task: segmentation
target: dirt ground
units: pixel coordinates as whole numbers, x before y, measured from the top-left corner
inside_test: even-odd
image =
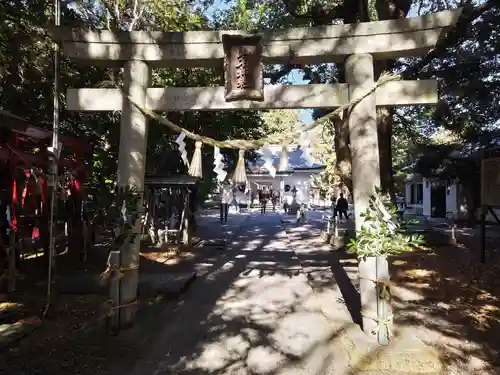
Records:
[[[500,325],[500,258],[498,250],[489,249],[488,263],[480,263],[479,248],[467,248],[460,244],[456,246],[446,246],[434,248],[424,248],[420,251],[394,258],[391,263],[391,277],[394,286],[393,303],[395,311],[395,322],[402,326],[419,326],[422,340],[437,348],[441,354],[442,362],[457,367],[457,373],[475,374],[474,365],[480,368],[486,364],[497,368],[491,368],[489,373],[500,373]]]
[[[396,288],[393,299],[397,325],[420,325],[422,329],[422,339],[437,347],[442,354],[443,361],[470,370],[467,374],[478,374],[464,358],[472,357],[495,366],[500,366],[500,259],[498,251],[492,251],[486,264],[479,262],[479,248],[468,248],[459,245],[423,249],[391,260],[392,281]],[[0,374],[28,374],[32,375],[54,373],[116,373],[117,369],[125,369],[139,357],[145,343],[137,342],[138,333],[133,330],[118,339],[109,336],[104,328],[105,317],[101,308],[107,296],[85,295],[58,295],[56,307],[37,329],[27,337],[0,352]],[[39,261],[25,266],[26,276],[17,293],[9,296],[0,296],[0,310],[18,309],[16,320],[29,319],[36,325],[45,302],[44,273],[29,270],[42,268]],[[165,252],[145,248],[141,260],[141,272],[178,272],[189,269],[194,269],[200,264],[212,265],[219,255],[216,250],[185,249],[176,256],[170,251]],[[102,249],[89,257],[86,263],[69,259],[58,261],[58,269],[63,273],[93,272],[100,273],[105,269],[106,248]],[[159,296],[148,296],[140,299],[139,325],[142,331],[155,332],[150,319],[167,303],[176,304]]]
[[[54,294],[54,303],[46,319],[40,320],[46,304],[46,265],[41,257],[35,259],[22,261],[23,279],[18,281],[16,293],[0,295],[0,323],[29,324],[38,327],[24,338],[6,347],[0,349],[0,374],[35,374],[60,373],[81,373],[87,371],[115,369],[115,363],[125,364],[128,360],[133,361],[138,352],[133,339],[120,341],[108,335],[105,327],[106,317],[103,307],[107,299],[105,295]],[[219,250],[215,248],[178,248],[174,246],[160,249],[144,245],[141,249],[140,268],[141,274],[166,273],[180,273],[192,271],[205,272],[203,266],[208,267],[217,259]],[[96,250],[88,254],[87,261],[83,262],[78,258],[68,255],[57,257],[57,276],[83,274],[99,275],[106,267],[109,246],[96,246]],[[139,326],[147,325],[148,316],[168,303],[175,303],[172,298],[159,295],[139,297]],[[102,344],[109,341],[109,345]],[[194,243],[198,240],[195,236]]]

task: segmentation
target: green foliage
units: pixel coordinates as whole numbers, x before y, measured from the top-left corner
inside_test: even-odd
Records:
[[[499,81],[499,8],[493,7],[464,29],[460,38],[446,44],[442,54],[421,66],[419,58],[400,59],[394,66],[388,63],[389,69],[396,71],[411,70],[415,65],[420,67],[411,79],[435,78],[439,80],[440,95],[449,104],[437,108],[404,108],[394,112],[393,141],[393,161],[399,183],[405,178],[399,169],[410,164],[421,154],[432,152],[419,146],[431,143],[429,137],[439,125],[457,134],[460,144],[487,143],[494,138],[492,130],[499,119],[500,86]],[[62,25],[94,29],[178,31],[224,29],[264,30],[304,26],[328,25],[344,22],[366,21],[359,11],[363,4],[355,1],[295,0],[291,1],[243,0],[226,1],[214,15],[206,10],[220,3],[210,0],[191,1],[173,0],[127,1],[121,0],[78,0],[69,7],[63,2]],[[0,1],[0,99],[3,109],[26,118],[35,125],[50,129],[52,124],[52,42],[44,29],[51,21],[52,3],[40,0],[29,1],[21,7],[15,0]],[[62,133],[82,139],[94,146],[88,190],[94,196],[112,200],[116,172],[119,137],[120,113],[72,113],[62,110],[60,116]],[[190,130],[219,139],[260,137],[271,129],[265,125],[265,115],[250,111],[169,113],[169,119]],[[147,172],[167,175],[186,172],[174,145],[175,135],[168,133],[160,124],[151,123],[148,131]],[[344,81],[342,64],[303,65],[304,64],[265,65],[265,77],[275,84],[286,81],[289,73],[294,70],[312,83],[335,83]],[[220,85],[222,68],[198,69],[154,69],[153,87],[208,86]],[[87,66],[63,56],[61,66],[61,87],[98,87],[113,74],[120,83],[120,72],[94,66]],[[335,132],[330,130],[315,151],[326,159],[328,168],[319,184],[324,187],[337,181],[335,163],[337,150],[333,148]],[[444,3],[431,0],[420,0],[406,3],[397,8],[403,16],[407,7],[423,13],[441,11]],[[374,10],[370,0],[370,19],[394,19],[387,11],[394,7],[390,1],[378,1]],[[204,171],[212,170],[212,149],[204,147],[203,151]],[[225,155],[229,165],[234,164],[235,154],[229,151]],[[207,174],[205,184],[210,186],[213,176]],[[63,109],[66,97],[63,91],[61,96]],[[447,6],[456,6],[458,2],[450,1]],[[188,142],[188,153],[193,145]],[[326,114],[318,110],[317,115]]]
[[[426,177],[435,177],[456,180],[470,192],[468,206],[473,205],[473,201],[478,202],[479,188],[478,172],[480,168],[478,161],[473,155],[475,151],[497,143],[500,138],[499,126],[500,110],[496,104],[500,99],[500,35],[497,31],[500,18],[500,10],[498,6],[486,11],[466,27],[462,26],[456,39],[444,45],[439,57],[431,60],[418,73],[418,77],[435,79],[439,80],[440,96],[441,100],[436,107],[416,107],[399,110],[396,119],[399,127],[404,128],[404,133],[412,136],[411,152],[401,152],[406,148],[399,148],[398,153],[406,160],[406,166],[416,162],[415,171]],[[412,71],[412,66],[417,66],[419,59],[402,59],[406,71]],[[453,151],[460,151],[462,158],[449,158]]]
[[[262,111],[260,115],[263,121],[261,130],[263,136],[268,136],[266,137],[272,138],[277,135],[288,133],[295,131],[300,128],[301,122],[300,115],[298,110],[283,109],[274,110]]]
[[[411,234],[406,231],[404,224],[399,217],[396,207],[388,194],[383,194],[378,190],[371,196],[368,209],[362,216],[365,219],[360,231],[356,234],[356,239],[352,239],[348,244],[349,252],[355,254],[360,258],[365,258],[369,256],[385,256],[396,255],[414,250],[415,246],[423,243],[423,235]]]
[[[3,109],[27,119],[34,125],[52,129],[52,97],[53,45],[44,28],[51,23],[52,4],[44,1],[33,1],[20,8],[14,0],[0,3],[0,99]],[[93,153],[87,157],[91,173],[88,179],[87,190],[96,207],[110,207],[115,198],[114,189],[116,180],[120,122],[120,113],[73,113],[64,110],[65,100],[65,87],[100,87],[113,75],[119,84],[122,79],[121,72],[113,70],[83,65],[81,61],[66,58],[63,53],[61,64],[62,109],[60,115],[62,133],[85,141],[93,146]],[[126,30],[150,30],[173,31],[204,30],[212,28],[203,13],[204,7],[212,5],[212,1],[196,2],[177,0],[128,1],[118,0],[79,0],[69,8],[63,3],[62,25],[95,29]],[[260,137],[262,120],[256,111],[234,111],[230,112],[195,112],[185,113],[173,112],[168,114],[169,119],[190,130],[219,139]],[[148,131],[147,172],[161,175],[187,173],[174,142],[176,135],[167,131],[161,124],[150,122]],[[209,86],[220,85],[222,69],[196,69],[154,69],[152,76],[152,87]],[[213,155],[213,149],[204,146],[203,153],[205,185],[210,186]],[[233,153],[229,152],[225,155],[230,165],[234,158]],[[187,142],[188,153],[192,152],[193,143]]]
[[[337,173],[336,158],[334,143],[334,132],[332,122],[328,122],[323,128],[318,128],[315,132],[315,136],[316,142],[311,147],[313,156],[317,161],[326,166],[325,170],[321,174],[313,176],[312,184],[314,187],[320,190],[320,196],[325,197],[330,195],[334,186],[335,186],[342,182]]]

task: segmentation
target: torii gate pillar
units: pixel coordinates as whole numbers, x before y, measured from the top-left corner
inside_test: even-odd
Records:
[[[384,60],[423,54],[435,47],[440,37],[454,26],[463,10],[459,9],[454,11],[445,11],[420,17],[347,25],[333,25],[310,28],[268,31],[262,33],[264,48],[263,54],[264,64],[287,64],[290,60],[290,53],[303,64],[317,64],[346,61],[347,84],[268,86],[264,88],[265,93],[263,102],[239,101],[227,102],[224,97],[225,87],[151,88],[146,91],[149,75],[147,63],[133,60],[145,60],[152,67],[183,68],[210,67],[221,65],[224,57],[223,35],[229,32],[215,31],[171,32],[167,33],[138,31],[131,32],[101,31],[87,32],[57,28],[53,30],[54,38],[60,42],[67,56],[90,61],[115,64],[127,61],[125,72],[125,91],[138,104],[153,111],[220,110],[296,108],[322,108],[329,109],[342,106],[363,95],[374,83],[373,59]],[[360,214],[365,211],[375,187],[380,186],[380,175],[376,118],[376,106],[388,106],[433,104],[437,103],[437,82],[429,80],[392,82],[380,87],[351,109],[349,127],[353,160],[353,187],[356,229],[360,229],[362,222]],[[119,89],[68,89],[67,110],[102,111],[122,110],[119,162],[119,186],[131,185],[141,190],[143,186],[147,130],[145,117],[125,99]],[[376,284],[372,280],[388,280],[387,258],[360,260],[361,292],[365,332],[372,336],[375,331],[381,344],[387,342],[388,328],[378,329],[377,321],[385,322],[390,320],[390,305],[379,297]],[[127,271],[122,283],[123,288],[121,302],[125,304],[134,302],[136,295],[137,271]],[[122,254],[122,267],[137,265],[139,253],[137,244]],[[128,308],[123,313],[122,324],[131,322],[135,311]]]
[[[375,90],[359,103],[353,107],[349,115],[348,120],[352,161],[353,199],[355,203],[354,210],[356,232],[360,230],[363,222],[361,215],[368,208],[369,198],[374,192],[374,188],[380,186],[380,168],[378,148]],[[349,85],[349,98],[351,102],[366,94],[374,86],[374,76],[373,57],[369,54],[357,54],[349,56],[346,60],[345,67],[346,80]]]
[[[380,167],[376,112],[376,95],[373,91],[353,107],[349,115],[348,120],[352,161],[352,170],[355,226],[357,233],[361,228],[365,219],[360,216],[367,210],[370,198],[380,186]],[[380,344],[388,344],[390,339],[388,325],[380,322],[389,322],[393,313],[389,302],[379,297],[379,285],[375,280],[389,280],[389,273],[387,259],[382,257],[369,257],[359,261],[361,311],[363,331],[369,336],[376,337]],[[349,99],[352,101],[364,96],[374,86],[374,73],[373,56],[369,54],[355,54],[348,57],[345,63],[346,79],[349,85]]]
[[[132,187],[142,194],[144,188],[144,181],[147,145],[147,119],[145,115],[124,96],[122,107],[118,163],[118,188]],[[125,328],[133,324],[135,316],[138,285],[138,267],[140,256],[140,238],[136,238],[132,244],[125,245],[121,252],[120,266],[126,270],[121,281],[119,304],[124,307],[119,309],[119,321],[120,327]],[[124,91],[138,104],[145,107],[147,98],[146,94],[150,81],[150,69],[145,62],[136,60],[126,62],[124,69]],[[134,224],[136,233],[140,233],[140,217]],[[142,209],[142,198],[138,204],[138,209]]]

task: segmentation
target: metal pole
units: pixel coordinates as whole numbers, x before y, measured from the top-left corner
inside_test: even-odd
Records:
[[[487,207],[485,206],[481,206],[480,226],[481,248],[481,263],[486,263],[487,254],[487,250],[486,248],[487,244],[486,237],[486,221]]]
[[[51,167],[51,185],[52,189],[50,206],[49,227],[49,254],[48,277],[46,306],[42,316],[46,316],[50,307],[52,298],[52,282],[55,263],[55,222],[55,214],[56,200],[59,151],[59,109],[60,105],[59,98],[59,76],[60,54],[60,47],[58,43],[54,41],[54,65],[53,98],[53,119],[52,154]],[[61,15],[60,0],[54,0],[54,23],[55,27],[59,27],[61,23]]]

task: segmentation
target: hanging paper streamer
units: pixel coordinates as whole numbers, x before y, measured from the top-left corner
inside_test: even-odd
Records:
[[[278,171],[283,172],[288,170],[289,168],[288,151],[286,146],[283,146],[281,152],[279,166]]]
[[[220,147],[214,146],[214,171],[219,182],[220,182],[224,181],[227,175],[223,168],[224,166],[223,160],[223,156],[220,151]]]
[[[273,164],[273,154],[271,150],[270,150],[268,146],[264,146],[258,150],[258,153],[260,153],[264,162],[264,166],[268,171],[270,175],[273,179],[276,175],[276,169]]]
[[[186,148],[186,144],[184,141],[186,135],[184,134],[186,133],[181,132],[177,138],[175,142],[178,146],[178,149],[180,153],[181,158],[185,164],[185,165],[189,166],[189,162],[187,156]]]
[[[128,222],[127,213],[126,203],[124,200],[122,206],[120,213],[121,211],[123,222]]]
[[[237,163],[236,168],[233,175],[232,180],[234,184],[246,184],[247,182],[246,170],[244,157],[245,151],[246,150],[239,150],[239,155]]]
[[[314,160],[311,154],[310,143],[311,145],[311,141],[310,137],[309,132],[303,132],[300,137],[299,140],[299,144],[302,151],[301,157],[305,160],[307,166],[310,167],[314,164]]]
[[[202,157],[201,152],[202,142],[198,141],[195,144],[195,149],[191,163],[189,167],[188,174],[194,177],[202,177]]]

